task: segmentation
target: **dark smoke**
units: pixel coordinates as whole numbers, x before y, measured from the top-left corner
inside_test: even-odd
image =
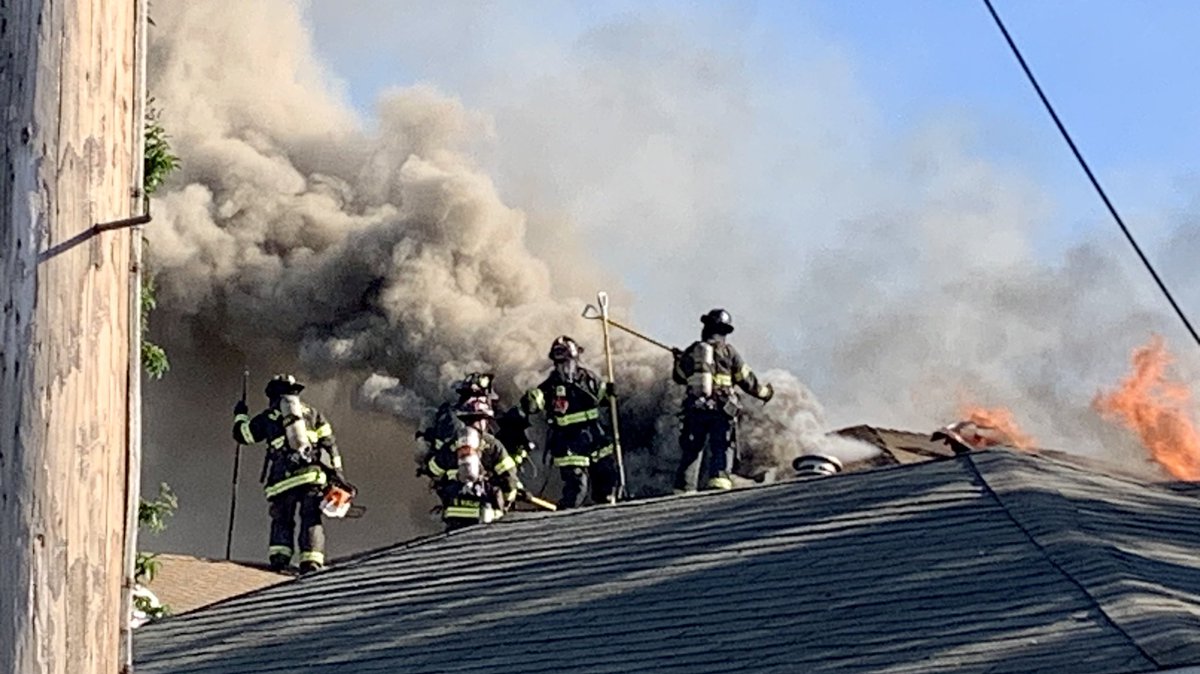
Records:
[[[156,224],[149,232],[151,261],[164,309],[154,317],[175,367],[166,380],[148,387],[148,482],[162,475],[176,486],[185,508],[164,543],[214,555],[223,543],[221,505],[228,492],[229,412],[244,362],[255,372],[250,395],[259,404],[263,381],[274,371],[296,371],[313,384],[304,396],[331,418],[370,515],[361,522],[339,524],[332,536],[335,553],[387,543],[432,527],[422,512],[435,502],[411,474],[412,433],[419,421],[447,395],[450,383],[471,370],[495,371],[507,402],[545,375],[547,345],[559,333],[573,334],[584,345],[590,366],[599,369],[602,355],[598,325],[578,317],[586,298],[563,296],[547,264],[527,248],[527,216],[502,200],[491,179],[471,161],[472,146],[488,141],[491,131],[488,118],[427,87],[400,88],[382,96],[369,128],[341,105],[313,56],[295,6],[282,0],[246,4],[228,1],[157,6],[150,85],[184,166],[155,202]],[[619,334],[614,340],[632,491],[641,494],[665,492],[675,459],[677,393],[668,383],[669,355]],[[746,421],[751,472],[785,463],[805,448],[862,454],[870,449],[824,439],[823,411],[810,392],[794,377],[780,370],[766,375],[779,389],[778,400]],[[242,556],[261,556],[248,540],[265,538],[262,497],[250,487],[261,449],[242,474]]]

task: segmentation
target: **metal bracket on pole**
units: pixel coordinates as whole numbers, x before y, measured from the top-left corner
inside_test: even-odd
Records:
[[[101,223],[95,223],[92,228],[93,233],[97,233],[147,224],[152,221],[152,215],[150,211],[150,202],[147,196],[143,201],[143,214],[128,218]]]

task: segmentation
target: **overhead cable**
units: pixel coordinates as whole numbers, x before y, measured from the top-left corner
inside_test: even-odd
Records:
[[[1046,95],[1019,48],[990,0],[982,0],[1030,83],[1084,172],[1111,215],[1169,303],[1196,343],[1200,346],[1200,336],[1195,329],[1142,249],[1137,242],[1098,180]]]

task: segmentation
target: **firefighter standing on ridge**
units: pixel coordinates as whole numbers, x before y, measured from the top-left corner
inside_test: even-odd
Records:
[[[526,393],[521,402],[521,409],[526,418],[540,412],[546,412],[548,427],[546,447],[561,475],[563,486],[558,508],[571,508],[579,506],[586,483],[590,483],[591,499],[597,504],[615,502],[619,479],[613,452],[615,447],[600,423],[601,413],[600,407],[613,393],[611,384],[604,384],[596,373],[579,365],[579,357],[583,350],[570,336],[560,336],[553,343],[548,354],[555,367],[546,380]]]
[[[705,489],[732,489],[730,476],[736,454],[736,423],[741,410],[735,385],[765,403],[775,394],[771,384],[760,384],[753,372],[725,337],[734,330],[729,313],[723,309],[714,309],[700,317],[703,324],[701,339],[676,355],[673,371],[673,381],[687,387],[682,414],[683,424],[680,440],[682,455],[674,486],[677,492],[696,491],[698,481],[702,480]],[[707,462],[702,460],[706,443],[709,449]]]
[[[481,396],[467,399],[454,410],[462,425],[450,441],[445,443],[429,460],[427,468],[434,481],[443,506],[442,516],[448,530],[479,523],[487,523],[501,516],[516,500],[520,486],[516,473],[517,463],[489,430],[494,418],[490,400]]]
[[[270,504],[271,527],[270,532],[269,562],[272,569],[283,570],[289,566],[294,552],[293,543],[296,515],[299,510],[299,567],[302,574],[320,569],[325,563],[325,544],[321,508],[322,495],[330,481],[345,483],[342,473],[342,459],[336,444],[331,424],[317,411],[301,401],[298,394],[305,388],[293,376],[280,374],[271,379],[264,390],[269,402],[268,408],[251,419],[245,401],[239,401],[234,409],[233,436],[237,442],[248,445],[266,441],[265,494]]]

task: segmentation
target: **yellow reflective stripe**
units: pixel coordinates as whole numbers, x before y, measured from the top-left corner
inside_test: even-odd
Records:
[[[555,417],[551,417],[550,421],[553,425],[560,426],[566,426],[581,423],[599,418],[599,411],[594,408],[589,410],[559,416]]]
[[[568,455],[553,458],[553,465],[556,467],[582,467],[587,468],[590,464],[590,460],[588,457],[568,454]]]
[[[426,465],[433,476],[439,478],[446,475],[448,472],[437,463],[436,458],[431,458]]]
[[[244,444],[254,444],[256,441],[250,429],[248,422],[242,420],[234,423],[238,432],[244,441]]]
[[[269,444],[271,448],[278,449],[283,447],[286,440],[285,436],[280,436],[272,440],[271,440]]]
[[[503,460],[496,464],[494,468],[494,473],[503,473],[515,469],[517,466],[516,462],[510,456],[506,456]]]
[[[734,376],[735,381],[741,382],[749,378],[752,373],[750,367],[744,364],[741,368]]]
[[[264,490],[267,497],[270,498],[296,487],[308,485],[324,486],[327,482],[327,478],[323,470],[315,466],[304,469],[300,472],[272,485],[268,485]]]
[[[332,456],[331,463],[332,467],[336,470],[340,470],[343,466],[343,462],[342,458],[340,454]]]
[[[733,379],[731,375],[727,374],[713,374],[713,382],[715,386],[731,387],[733,384]]]
[[[722,477],[714,477],[708,480],[707,486],[714,489],[729,490],[733,487],[732,481],[728,478]]]
[[[452,480],[457,478],[458,472],[457,467],[452,469],[445,471],[445,478]]]
[[[324,565],[325,561],[325,555],[323,552],[311,551],[302,551],[299,556],[299,560],[301,563],[310,562],[320,565]]]
[[[250,418],[247,414],[237,414],[234,418],[234,423],[243,422],[249,422]]]
[[[312,430],[306,430],[306,436],[308,440],[311,444],[315,444],[318,442],[319,438],[316,432]]]
[[[476,519],[480,517],[481,513],[481,508],[477,506],[476,507],[458,506],[450,506],[444,509],[444,517],[449,518],[469,518]]]
[[[610,444],[601,448],[592,454],[592,460],[599,460],[611,455],[614,453],[614,445]]]
[[[510,492],[505,494],[504,495],[505,502],[510,504],[515,502],[517,498],[518,494],[518,490],[515,489]]]
[[[317,438],[319,439],[331,436],[333,433],[332,427],[330,423],[326,422],[317,428],[315,431]]]
[[[291,546],[285,545],[270,545],[268,551],[270,556],[286,555],[290,557],[293,553]]]

